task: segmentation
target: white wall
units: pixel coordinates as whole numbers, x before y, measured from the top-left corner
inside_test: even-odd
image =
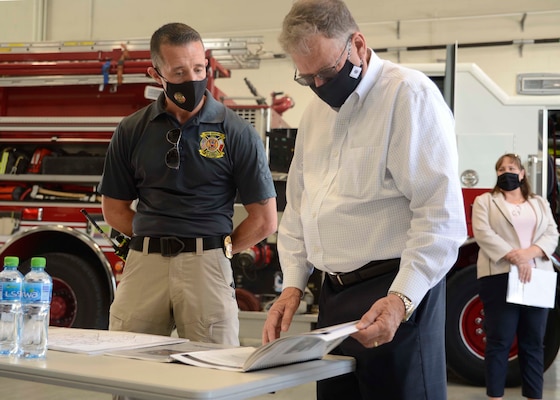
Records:
[[[118,40],[136,38],[149,38],[153,31],[163,24],[172,21],[181,21],[193,26],[206,38],[245,36],[264,36],[264,50],[274,53],[281,51],[276,41],[282,20],[293,2],[285,0],[158,0],[14,0],[0,2],[0,43],[37,41],[88,40]],[[560,38],[560,0],[554,0],[389,0],[346,0],[372,48],[377,49],[448,44],[456,41],[460,44],[535,39]],[[476,62],[507,94],[515,94],[516,74],[530,72],[560,72],[560,43],[524,45],[521,54],[519,46],[484,47],[459,50],[458,62]],[[250,93],[242,78],[247,77],[262,95],[269,98],[272,91],[282,91],[295,99],[296,106],[283,115],[290,126],[297,127],[300,116],[312,93],[292,81],[293,65],[289,59],[264,59],[258,70],[233,70],[231,79],[223,79],[217,84],[228,96],[249,96]],[[381,57],[405,63],[438,62],[445,57],[444,51],[378,52]],[[527,13],[523,29],[521,23],[523,13]],[[397,36],[397,21],[401,22]]]

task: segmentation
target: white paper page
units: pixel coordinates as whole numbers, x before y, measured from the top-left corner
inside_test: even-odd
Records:
[[[171,355],[173,358],[186,364],[233,371],[242,371],[243,365],[247,359],[257,348],[252,347],[236,347],[236,348],[205,351],[198,351]]]
[[[546,308],[554,308],[557,280],[555,271],[549,271],[533,268],[531,275],[531,281],[527,283],[521,283],[519,280],[519,272],[517,266],[512,265],[508,278],[508,288],[506,301],[511,303]]]
[[[323,328],[316,329],[306,334],[315,335],[320,335],[326,341],[328,341],[347,336],[358,331],[356,324],[360,321],[358,320],[349,322],[331,326]]]
[[[134,349],[164,344],[181,343],[187,341],[187,339],[173,337],[118,331],[72,328],[49,327],[48,336],[48,350],[54,350],[78,353],[95,354],[99,354],[115,350]]]
[[[170,355],[175,354],[189,352],[211,350],[225,348],[231,348],[231,346],[220,344],[196,342],[187,341],[182,343],[172,344],[168,344],[124,350],[118,350],[105,353],[103,354],[107,356],[112,356],[145,360],[159,362],[172,362],[176,361]]]
[[[307,336],[304,334],[299,336],[297,335],[293,336],[291,340],[285,340],[267,348],[266,352],[262,353],[260,358],[255,358],[256,353],[253,354],[247,362],[251,364],[248,368],[253,369],[260,369],[306,361],[322,358],[325,354],[326,350],[326,342],[315,336]]]

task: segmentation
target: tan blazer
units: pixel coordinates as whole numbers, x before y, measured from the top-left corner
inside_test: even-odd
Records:
[[[474,236],[480,248],[477,263],[477,274],[478,278],[490,275],[506,273],[510,271],[510,263],[503,258],[512,249],[521,248],[520,242],[512,222],[510,214],[506,204],[504,196],[500,193],[493,194],[489,192],[481,195],[476,198],[473,205],[472,224]],[[528,201],[536,214],[536,225],[533,237],[532,244],[536,245],[542,249],[546,256],[535,259],[536,268],[548,270],[554,270],[550,257],[558,245],[558,235],[557,226],[553,217],[548,201],[540,196],[533,196]]]

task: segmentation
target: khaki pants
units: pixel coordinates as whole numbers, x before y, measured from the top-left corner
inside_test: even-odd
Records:
[[[187,338],[193,341],[239,345],[239,332],[238,309],[235,293],[233,274],[230,262],[224,255],[222,249],[205,250],[202,254],[190,253],[181,253],[174,257],[164,257],[159,254],[145,254],[139,251],[131,250],[128,255],[123,274],[110,310],[110,330],[125,331],[163,335],[170,335],[175,326],[179,337]]]

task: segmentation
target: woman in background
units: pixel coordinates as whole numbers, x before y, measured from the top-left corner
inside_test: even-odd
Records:
[[[480,248],[477,263],[477,276],[479,280],[479,292],[484,308],[484,325],[487,340],[485,354],[486,386],[489,399],[502,399],[506,380],[509,351],[517,333],[518,355],[522,378],[522,395],[529,399],[542,399],[544,366],[543,343],[549,309],[506,303],[508,276],[511,264],[518,267],[520,282],[530,282],[533,268],[554,270],[550,258],[558,244],[558,230],[547,200],[533,193],[526,178],[525,170],[518,156],[514,154],[504,154],[496,162],[497,183],[493,190],[476,198],[473,207],[472,223],[474,236]]]

